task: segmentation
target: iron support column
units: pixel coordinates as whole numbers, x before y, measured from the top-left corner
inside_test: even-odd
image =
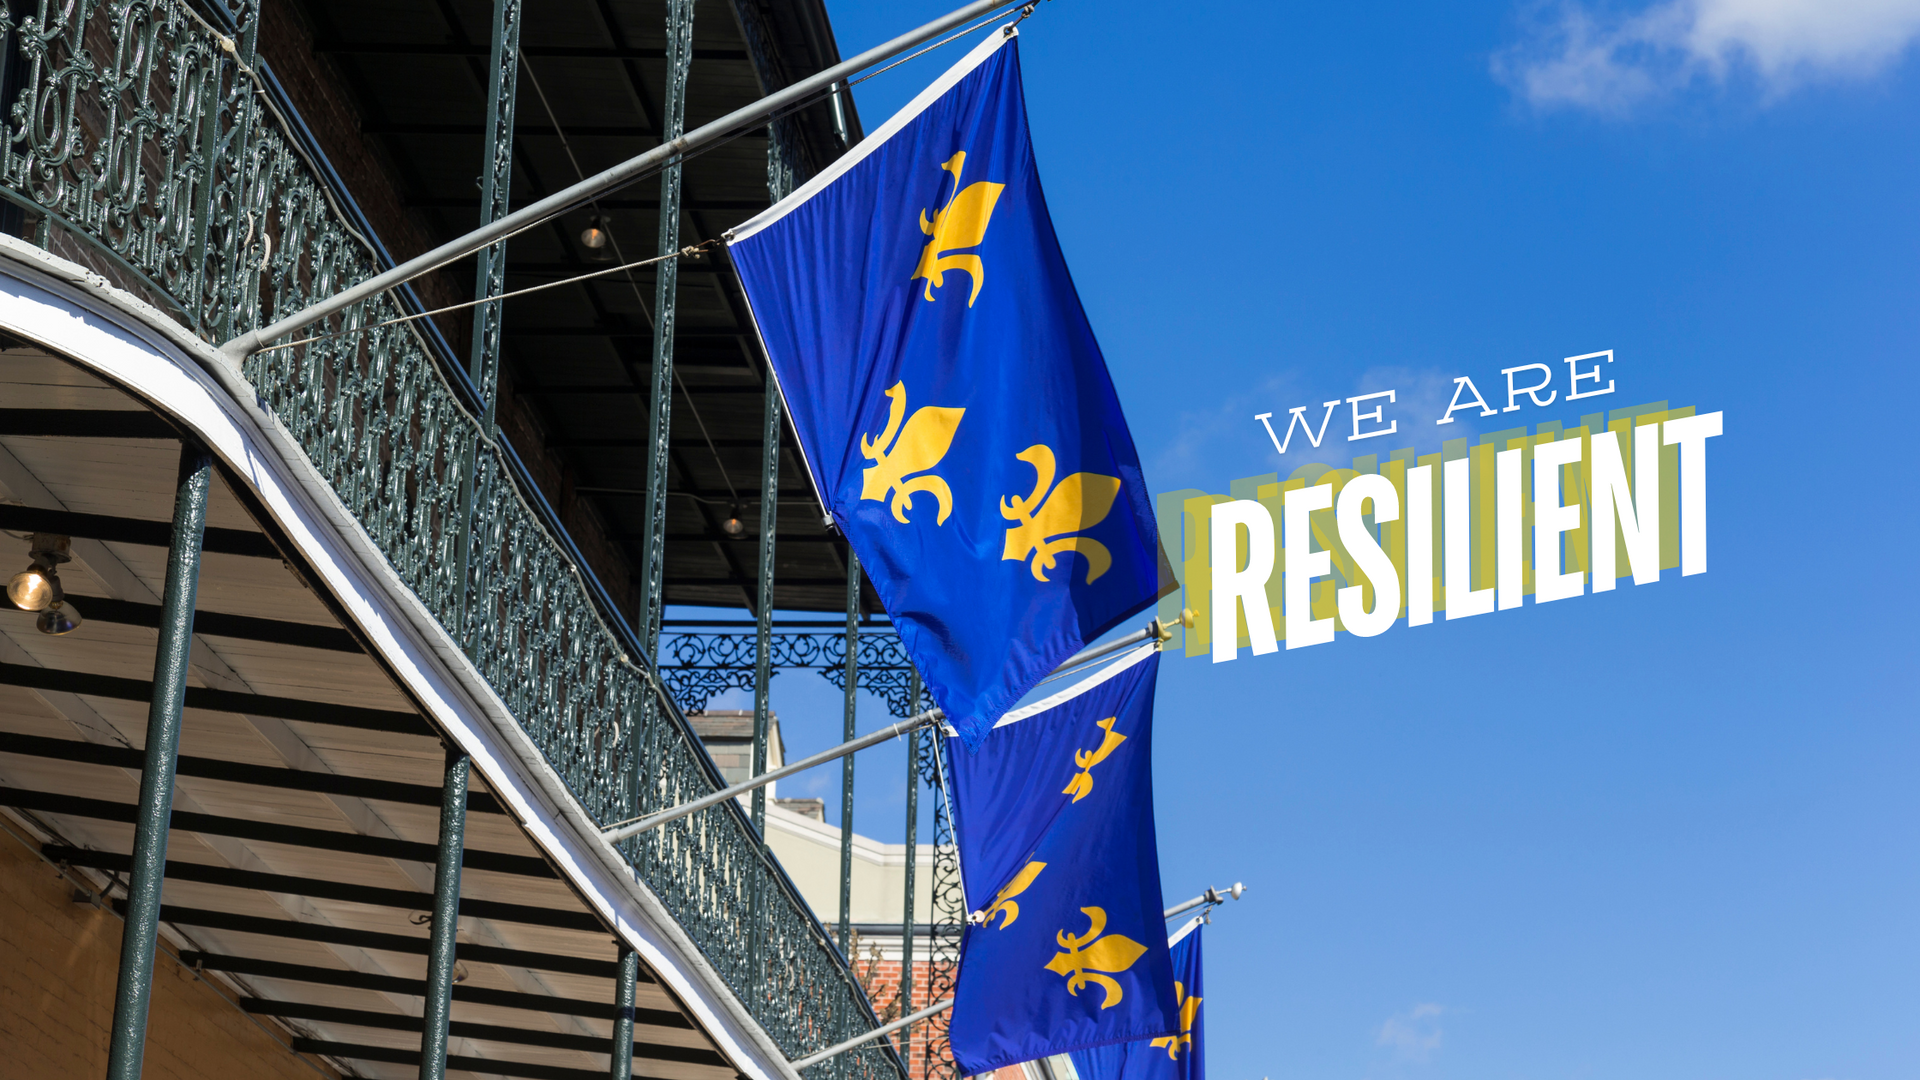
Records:
[[[613,1030],[610,1074],[611,1080],[630,1080],[632,1073],[632,1057],[637,979],[639,961],[636,953],[622,941],[619,945],[619,964],[616,982],[616,1016]]]
[[[766,379],[763,431],[763,455],[758,594],[757,658],[755,690],[752,774],[756,776],[767,771],[770,718],[771,642],[771,615],[774,602],[774,560],[777,525],[781,414],[781,399],[770,367]],[[752,799],[752,818],[755,828],[765,838],[766,788],[755,788]]]
[[[430,935],[419,1076],[424,1080],[445,1080],[451,1001],[454,974],[459,900],[470,765],[470,758],[463,752],[449,746],[446,756]]]
[[[851,961],[850,943],[851,931],[851,885],[854,817],[854,757],[850,754],[842,758],[842,793],[839,914],[838,935],[841,952]],[[852,742],[855,736],[861,573],[857,555],[849,547],[847,557],[847,591],[845,657],[844,742]]]
[[[752,776],[767,772],[770,719],[771,643],[771,616],[773,604],[774,559],[778,514],[778,480],[781,401],[770,365],[765,380],[763,435],[763,455],[757,609],[757,654],[753,735]],[[764,883],[756,886],[752,896],[750,938],[751,964],[756,980],[763,979],[766,968],[765,943],[759,928],[764,922],[768,897]],[[765,852],[767,787],[761,786],[752,791],[751,816],[757,842]]]
[[[905,841],[905,894],[902,929],[902,955],[900,973],[901,1015],[909,1015],[913,1010],[913,945],[915,885],[917,857],[918,795],[920,786],[919,757],[922,732],[916,731],[909,736],[907,758],[906,820]],[[910,699],[917,710],[922,694],[922,683],[916,669],[910,676]],[[902,1029],[900,1037],[900,1051],[903,1058],[911,1056],[911,1027]]]
[[[664,545],[673,377],[672,373],[678,260],[668,259],[656,265],[656,289],[652,361],[651,405],[648,417],[651,436],[646,504],[644,611],[637,621],[649,661],[657,661],[663,613]],[[662,145],[677,139],[684,133],[685,100],[692,47],[694,0],[668,0],[666,28],[667,69],[662,121]],[[680,248],[682,164],[676,161],[663,167],[661,178],[658,255],[668,256]]]
[[[185,443],[181,452],[155,662],[153,683],[128,886],[128,894],[107,1070],[108,1080],[137,1080],[142,1070],[178,752],[202,546],[213,473],[212,455],[195,444]]]
[[[491,64],[481,177],[482,190],[479,227],[485,227],[508,214],[511,183],[514,115],[518,65],[522,0],[494,0]],[[496,419],[503,310],[502,303],[482,303],[475,307],[469,373],[483,401],[483,428],[491,433]],[[477,253],[475,300],[498,296],[504,291],[506,242],[501,240]]]

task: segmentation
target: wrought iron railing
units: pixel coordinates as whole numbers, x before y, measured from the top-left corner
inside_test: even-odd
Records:
[[[710,698],[731,689],[754,690],[757,664],[757,635],[733,633],[683,633],[670,630],[662,642],[663,659],[658,673],[683,711],[694,712],[703,709]],[[914,712],[910,697],[911,663],[897,634],[890,632],[864,632],[858,637],[856,682],[860,689],[884,698],[893,716],[904,719]],[[780,669],[815,669],[838,689],[845,690],[845,634],[781,631],[771,635],[771,663],[776,672]]]
[[[637,643],[507,447],[475,417],[477,398],[432,328],[418,322],[381,326],[412,305],[406,293],[384,293],[302,333],[319,341],[255,353],[242,368],[250,383],[413,593],[453,637],[593,818],[602,823],[663,809],[718,789],[721,777],[641,656]],[[41,244],[75,243],[202,338],[215,343],[275,321],[383,269],[388,261],[255,53],[258,0],[234,12],[171,0],[43,0],[6,29],[20,66],[0,164],[0,197],[24,209]],[[625,842],[622,853],[790,1059],[867,1031],[876,1022],[867,1000],[827,934],[731,801]],[[881,1043],[814,1067],[817,1076],[899,1080],[901,1060]]]

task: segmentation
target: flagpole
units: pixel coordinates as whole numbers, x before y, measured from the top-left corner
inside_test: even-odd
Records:
[[[935,1015],[953,1006],[953,999],[947,999],[925,1009],[804,1058],[790,1062],[795,1071],[800,1071],[849,1050],[884,1037],[900,1029]],[[1229,898],[1238,899],[1246,889],[1240,882],[1236,884],[1224,892],[1210,888],[1203,894],[1166,910],[1165,917],[1169,918],[1199,905],[1209,903],[1220,903]]]
[[[464,258],[510,236],[576,208],[601,195],[640,179],[657,169],[729,137],[741,129],[763,123],[783,109],[806,104],[812,96],[832,90],[847,77],[990,13],[1019,5],[1024,0],[976,0],[918,28],[746,106],[470,232],[269,325],[233,338],[220,346],[220,351],[235,360],[243,359],[274,339],[294,332],[419,275]]]
[[[884,1037],[895,1031],[936,1015],[952,1006],[953,1000],[947,999],[922,1010],[806,1057],[792,1061],[791,1066],[797,1072],[849,1050]]]
[[[857,751],[913,732],[944,719],[944,713],[936,707],[861,737],[756,776],[698,799],[669,808],[631,822],[617,824],[602,831],[601,836],[609,843],[615,843],[727,801],[785,777],[843,757]],[[1171,633],[1156,619],[1147,626],[1113,641],[1084,650],[1060,665],[1055,672],[1067,670],[1148,640],[1166,640]]]
[[[1178,904],[1165,910],[1164,918],[1170,919],[1184,912],[1204,904],[1211,905],[1219,905],[1229,899],[1239,899],[1245,890],[1245,885],[1237,882],[1225,891],[1209,888],[1201,895]]]

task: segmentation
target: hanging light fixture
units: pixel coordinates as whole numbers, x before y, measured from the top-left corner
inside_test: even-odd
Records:
[[[69,536],[36,532],[30,539],[30,565],[10,579],[7,589],[8,599],[21,610],[41,612],[35,627],[43,633],[56,636],[72,632],[82,621],[78,611],[67,605],[56,567],[71,560]]]
[[[82,620],[77,610],[61,601],[55,601],[35,619],[38,632],[52,636],[62,636],[78,629]]]
[[[729,516],[722,525],[723,530],[731,537],[737,537],[743,534],[745,530],[745,526],[741,518],[741,507],[736,503],[731,509]]]
[[[590,215],[588,227],[580,233],[580,241],[587,250],[588,261],[602,262],[611,261],[613,254],[610,247],[610,238],[607,221],[599,214]]]

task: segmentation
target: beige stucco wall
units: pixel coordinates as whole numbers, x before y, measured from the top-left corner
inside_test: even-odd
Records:
[[[839,916],[840,829],[769,804],[767,827],[768,843],[823,923],[836,924]],[[904,913],[906,850],[905,843],[883,844],[855,832],[850,914],[853,923],[900,923]],[[923,924],[930,919],[933,846],[924,842],[918,846],[915,881],[915,922]]]

